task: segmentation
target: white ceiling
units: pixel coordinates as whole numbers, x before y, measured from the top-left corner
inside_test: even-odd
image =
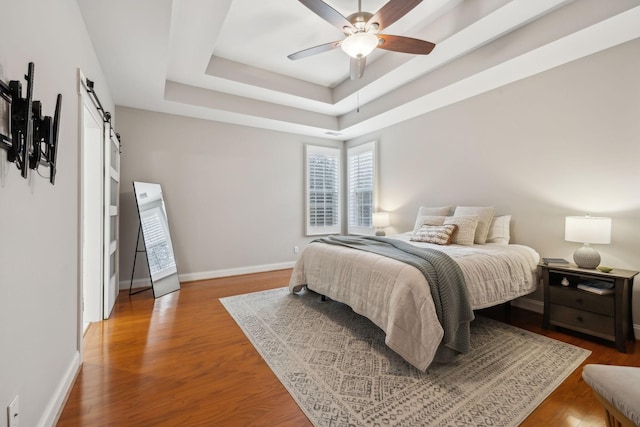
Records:
[[[384,33],[414,37],[437,43],[431,55],[421,56],[376,50],[368,59],[365,75],[358,81],[349,80],[349,57],[339,49],[291,62],[287,55],[309,47],[342,39],[344,35],[296,0],[77,0],[116,105],[341,140],[348,140],[450,104],[624,42],[640,37],[640,0],[425,0],[400,20],[385,29]],[[357,0],[324,0],[345,16],[357,11]],[[362,0],[363,10],[375,13],[387,0]]]

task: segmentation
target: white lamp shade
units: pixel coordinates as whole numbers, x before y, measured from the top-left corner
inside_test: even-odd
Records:
[[[567,241],[594,244],[609,244],[611,240],[611,218],[605,217],[592,217],[588,216],[567,216],[565,222],[565,240]]]
[[[377,36],[364,32],[359,32],[347,37],[341,44],[342,50],[350,56],[354,58],[366,57],[368,55],[377,47],[379,42]]]
[[[385,212],[382,212],[378,213],[373,213],[372,216],[372,225],[375,227],[385,227],[389,226],[390,223],[389,214]]]

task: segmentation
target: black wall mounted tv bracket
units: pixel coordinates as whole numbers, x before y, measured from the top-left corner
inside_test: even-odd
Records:
[[[12,121],[11,117],[12,113],[12,101],[11,92],[8,84],[1,80],[0,81],[0,148],[9,151],[12,146],[12,138],[11,125]]]
[[[18,80],[11,80],[8,85],[0,80],[0,102],[2,102],[2,111],[6,113],[6,117],[0,117],[0,120],[6,120],[0,129],[0,148],[7,150],[7,160],[16,164],[23,178],[27,178],[28,169],[37,169],[39,165],[49,166],[50,170],[49,180],[52,185],[55,181],[58,135],[62,95],[58,93],[54,117],[42,116],[42,106],[40,101],[33,101],[34,63],[30,62],[25,76],[26,84],[26,96],[22,98],[22,83]]]
[[[41,109],[42,109],[40,101],[33,101],[33,141],[32,148],[29,154],[29,169],[37,169],[39,165],[48,166],[50,170],[49,179],[51,184],[55,184],[57,149],[60,114],[62,95],[58,94],[56,101],[56,105],[54,117],[48,116],[42,116]]]
[[[7,156],[8,162],[14,162],[20,171],[23,178],[27,178],[27,155],[28,147],[32,138],[32,128],[33,124],[31,116],[34,72],[34,63],[29,63],[28,68],[28,72],[25,76],[27,83],[26,97],[22,99],[22,83],[16,79],[9,82],[10,93],[12,100],[11,123],[11,129],[12,143]]]

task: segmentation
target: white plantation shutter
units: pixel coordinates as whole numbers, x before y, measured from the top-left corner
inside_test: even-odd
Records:
[[[305,145],[306,171],[306,234],[311,235],[340,233],[341,229],[340,216],[340,202],[341,196],[340,185],[340,149],[335,148]]]
[[[376,161],[375,142],[370,142],[347,150],[348,188],[348,234],[372,234],[373,230],[372,223],[372,217],[375,207],[375,187]]]

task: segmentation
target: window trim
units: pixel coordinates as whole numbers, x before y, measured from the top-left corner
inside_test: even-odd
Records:
[[[365,151],[372,151],[372,176],[373,180],[372,187],[372,213],[377,211],[378,174],[377,155],[377,145],[376,141],[371,141],[359,145],[347,148],[346,161],[346,186],[345,190],[346,196],[346,217],[347,233],[357,235],[371,235],[375,234],[375,228],[371,225],[367,227],[359,226],[352,226],[350,221],[351,201],[351,157]]]
[[[340,234],[342,230],[342,208],[343,204],[342,199],[343,195],[342,176],[342,149],[337,147],[331,147],[308,144],[305,144],[304,150],[305,166],[305,183],[305,235],[309,236],[336,234]],[[315,226],[310,223],[311,208],[310,204],[310,183],[311,179],[310,174],[311,170],[309,162],[312,154],[331,156],[336,158],[337,171],[336,172],[337,194],[337,224],[330,226]]]

